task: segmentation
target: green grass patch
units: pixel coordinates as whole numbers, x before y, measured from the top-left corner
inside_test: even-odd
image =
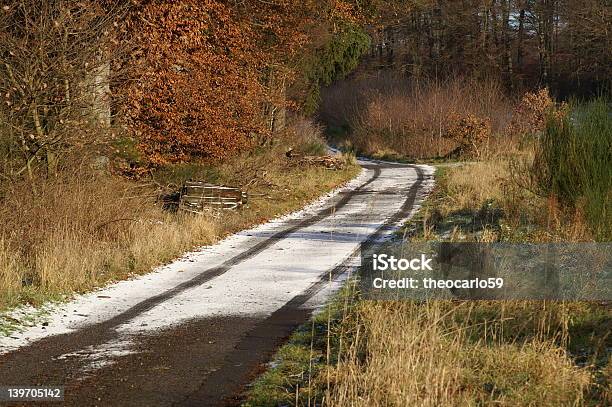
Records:
[[[342,332],[347,312],[353,305],[356,298],[355,294],[354,285],[349,283],[324,310],[314,315],[309,321],[298,328],[292,335],[286,344],[279,349],[269,365],[269,369],[253,383],[242,407],[267,407],[309,405],[320,405],[326,388],[325,384],[320,381],[329,365],[337,365],[339,350],[341,346],[340,338],[346,338],[346,333]]]

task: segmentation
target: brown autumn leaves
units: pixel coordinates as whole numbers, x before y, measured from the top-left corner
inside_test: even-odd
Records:
[[[141,150],[153,165],[189,160],[193,158],[219,159],[235,154],[255,144],[264,142],[270,133],[261,117],[267,106],[287,104],[279,88],[299,79],[293,65],[296,54],[312,43],[316,24],[332,31],[331,20],[353,18],[354,7],[342,2],[245,1],[241,5],[215,0],[183,0],[178,2],[142,1],[130,11],[123,35],[135,44],[130,63],[138,66],[140,78],[122,89],[127,92],[127,122],[136,135]]]
[[[12,179],[28,174],[31,180],[39,169],[46,175],[56,174],[58,161],[70,161],[69,152],[78,156],[89,150],[98,155],[100,145],[113,146],[117,153],[128,151],[136,165],[148,167],[196,159],[222,159],[270,139],[270,130],[265,117],[268,112],[284,108],[287,103],[284,89],[301,79],[297,63],[301,56],[315,49],[316,36],[322,44],[341,23],[354,21],[359,14],[355,2],[330,0],[296,2],[287,0],[230,2],[219,0],[183,0],[179,1],[141,0],[7,0],[0,3],[0,130],[8,150],[2,172]]]

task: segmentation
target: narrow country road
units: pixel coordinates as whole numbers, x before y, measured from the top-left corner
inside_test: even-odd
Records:
[[[132,280],[120,282],[56,307],[46,322],[0,339],[0,385],[65,385],[65,406],[209,406],[237,404],[242,390],[260,371],[283,340],[335,291],[357,261],[360,243],[387,237],[419,207],[433,183],[433,168],[361,160],[364,169],[359,177],[346,186],[299,212],[232,236],[213,246],[206,247],[152,273]]]

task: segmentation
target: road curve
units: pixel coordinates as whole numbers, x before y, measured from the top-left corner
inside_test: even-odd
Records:
[[[306,321],[314,309],[324,304],[355,263],[360,243],[386,238],[419,207],[433,184],[433,168],[371,161],[359,161],[364,169],[360,176],[344,187],[301,211],[232,236],[217,244],[192,253],[143,277],[117,283],[56,307],[45,322],[0,339],[0,385],[65,385],[65,405],[86,406],[196,406],[234,405],[240,401],[236,398],[296,326]]]

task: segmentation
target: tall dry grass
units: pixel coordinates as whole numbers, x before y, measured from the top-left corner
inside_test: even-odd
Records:
[[[37,303],[74,292],[82,292],[131,275],[145,273],[195,247],[212,243],[226,235],[298,208],[356,175],[358,168],[350,165],[344,171],[330,171],[324,168],[289,165],[284,153],[290,146],[301,152],[316,153],[324,146],[320,127],[300,119],[273,145],[215,165],[190,163],[160,170],[153,175],[156,183],[144,182],[139,183],[92,170],[87,163],[65,167],[55,178],[0,183],[0,309],[21,303]],[[242,187],[252,194],[248,207],[238,211],[211,212],[199,216],[163,210],[155,184],[161,182],[179,185],[189,178]]]
[[[502,304],[503,312],[488,314],[476,303],[433,302],[424,304],[409,302],[393,303],[361,302],[343,327],[344,334],[350,337],[341,353],[338,365],[324,374],[332,378],[325,397],[327,406],[457,406],[480,405],[521,406],[563,406],[581,405],[593,378],[586,369],[575,366],[560,345],[566,323],[567,314],[559,314],[556,309],[526,306],[522,303]],[[549,327],[556,325],[552,335]],[[500,310],[497,303],[491,309]],[[520,327],[527,319],[530,323]]]
[[[493,145],[509,143],[505,130],[510,123],[514,102],[504,94],[502,86],[498,82],[461,78],[456,78],[443,81],[428,81],[414,82],[407,78],[390,74],[382,74],[374,78],[359,79],[340,82],[325,90],[320,112],[322,120],[333,129],[342,129],[346,132],[340,141],[362,153],[373,155],[396,155],[416,159],[443,157],[452,151],[457,145],[445,136],[453,124],[453,117],[470,115],[490,121],[492,133],[498,136],[490,141]]]
[[[0,247],[0,306],[22,302],[36,302],[45,297],[78,291],[84,291],[113,280],[149,270],[153,266],[164,262],[197,244],[211,243],[219,232],[219,226],[214,218],[177,216],[164,213],[155,202],[154,198],[127,181],[105,175],[85,174],[81,172],[78,176],[65,175],[58,179],[33,184],[26,182],[12,186],[11,191],[5,195],[0,215],[0,233],[2,240]]]
[[[507,191],[506,187],[510,179],[510,165],[508,161],[500,160],[487,160],[467,164],[448,169],[445,173],[444,185],[445,193],[438,202],[437,207],[444,216],[458,210],[466,210],[477,211],[488,201],[494,200],[500,202],[507,198]]]
[[[471,216],[478,217],[483,210],[500,211],[502,225],[489,225],[497,228],[501,227],[501,236],[496,232],[495,239],[519,242],[585,242],[594,241],[597,237],[582,209],[565,207],[553,196],[549,197],[543,196],[535,191],[524,187],[532,182],[533,173],[527,170],[525,164],[517,166],[517,162],[522,163],[530,163],[534,161],[534,146],[529,146],[511,158],[505,157],[492,157],[481,161],[468,163],[443,169],[443,173],[438,179],[438,188],[434,196],[435,205],[426,207],[424,215],[426,223],[440,221],[435,217],[449,218]],[[419,238],[438,238],[430,233]]]

